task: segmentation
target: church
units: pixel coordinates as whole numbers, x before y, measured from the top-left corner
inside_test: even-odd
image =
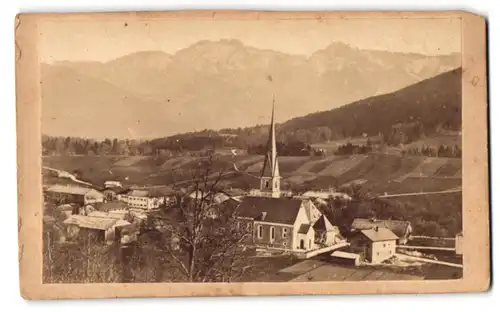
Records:
[[[287,192],[281,191],[281,179],[277,152],[274,113],[274,102],[273,104],[272,114],[266,155],[260,177],[260,189],[251,191],[249,196],[243,197],[238,207],[238,227],[243,228],[252,233],[247,243],[257,247],[269,249],[296,252],[307,252],[335,244],[341,239],[338,228],[332,225],[330,221],[319,211],[311,200],[307,198],[293,197]]]

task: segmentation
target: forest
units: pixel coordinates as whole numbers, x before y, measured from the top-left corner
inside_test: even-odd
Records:
[[[382,220],[392,219],[410,221],[412,225],[414,234],[418,235],[436,237],[455,237],[455,235],[462,231],[462,200],[461,193],[440,195],[432,197],[420,196],[418,202],[401,199],[395,199],[373,198],[361,185],[351,185],[341,189],[352,197],[352,201],[347,201],[340,199],[329,199],[328,205],[319,207],[334,224],[338,224],[342,233],[347,234],[354,218],[374,218]]]

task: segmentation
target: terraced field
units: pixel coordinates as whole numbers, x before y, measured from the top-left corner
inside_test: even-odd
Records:
[[[351,155],[353,156],[344,157],[336,159],[329,165],[324,169],[319,172],[318,171],[318,175],[326,176],[330,176],[337,177],[359,165],[362,161],[369,156],[363,155]]]
[[[382,154],[368,154],[364,155],[316,157],[280,157],[280,170],[283,177],[283,185],[299,185],[307,183],[310,187],[325,188],[362,181],[364,186],[375,192],[387,193],[402,192],[439,191],[461,186],[461,159],[429,158],[417,156],[406,156]],[[147,185],[166,184],[173,183],[190,177],[190,171],[197,163],[196,159],[190,156],[173,158],[161,157],[128,156],[112,157],[76,156],[43,157],[43,165],[71,172],[75,170],[82,171],[84,179],[100,185],[106,180],[117,179],[129,184]],[[237,166],[239,171],[245,171],[254,176],[258,176],[262,168],[263,162],[263,155],[245,155],[243,156],[221,156],[215,161],[213,170],[233,170],[233,162]],[[241,185],[248,185],[254,182],[255,177],[240,178],[241,173],[228,177],[230,183]]]
[[[434,175],[440,168],[448,164],[448,159],[446,158],[427,158],[416,168],[407,176],[410,177],[429,177]]]
[[[296,170],[297,173],[317,173],[324,169],[331,164],[331,162],[335,160],[339,156],[326,156],[328,157],[324,157],[317,160],[312,160],[305,163]]]

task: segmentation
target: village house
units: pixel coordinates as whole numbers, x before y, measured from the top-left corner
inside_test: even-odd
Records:
[[[378,264],[396,255],[396,242],[399,238],[391,231],[384,227],[375,227],[373,228],[359,231],[356,236],[355,236],[350,239],[350,249],[360,255],[364,259],[373,264]]]
[[[247,192],[241,189],[237,188],[229,188],[224,190],[221,192],[225,194],[229,197],[233,199],[238,201],[242,199],[244,196],[248,195]]]
[[[116,186],[106,186],[102,191],[107,201],[111,201],[119,199],[120,195],[127,193],[129,190],[122,187]]]
[[[73,239],[80,237],[90,238],[97,242],[110,244],[116,241],[120,241],[121,239],[120,232],[122,227],[130,225],[130,222],[118,218],[98,216],[93,216],[73,215],[64,221],[66,228],[66,232],[68,239]]]
[[[56,211],[65,218],[69,218],[70,216],[74,214],[78,214],[80,205],[76,204],[64,204],[56,207]]]
[[[117,211],[123,211],[124,213],[128,212],[129,208],[127,204],[121,201],[116,200],[114,201],[108,201],[103,203],[99,203],[89,204],[82,206],[79,209],[79,214],[82,215],[88,215],[93,212],[96,211],[104,212]]]
[[[302,197],[306,197],[311,199],[312,200],[320,199],[324,201],[326,201],[333,198],[334,199],[351,200],[351,198],[348,194],[340,192],[336,192],[333,190],[320,190],[318,191],[310,190],[301,194]]]
[[[120,196],[120,200],[126,202],[130,208],[143,210],[148,211],[161,208],[162,207],[166,207],[175,203],[176,199],[175,193],[172,189],[164,188],[163,189],[157,188],[151,188],[149,189],[133,189],[126,193]]]
[[[385,220],[369,219],[355,218],[351,226],[351,232],[355,232],[363,230],[372,229],[376,227],[383,227],[388,229],[395,234],[398,238],[398,244],[406,244],[412,233],[412,227],[410,221],[392,220]]]
[[[56,199],[62,203],[72,203],[82,205],[93,203],[104,202],[104,194],[94,189],[79,186],[71,185],[53,185],[46,188],[45,191],[47,197],[51,198]]]
[[[123,188],[123,186],[121,182],[119,181],[105,181],[104,183],[104,187],[106,188],[110,188],[115,187]]]

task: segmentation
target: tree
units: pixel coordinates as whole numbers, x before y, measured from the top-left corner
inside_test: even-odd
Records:
[[[246,231],[246,227],[240,227],[237,217],[237,205],[230,200],[220,203],[216,202],[216,195],[221,189],[225,167],[215,172],[213,154],[209,153],[206,157],[202,158],[193,170],[190,182],[191,187],[177,189],[177,207],[173,207],[175,215],[168,220],[153,216],[149,222],[155,223],[154,228],[161,228],[164,233],[159,246],[180,272],[183,280],[191,282],[229,282],[235,280],[249,267],[247,258],[243,253],[243,244],[246,238],[252,234]],[[192,197],[188,194],[196,194]]]
[[[56,244],[51,234],[52,230],[44,227],[43,264],[43,281],[50,283],[107,283],[120,282],[120,272],[114,247],[101,244],[93,240],[89,237],[81,237],[77,244],[66,245]]]

